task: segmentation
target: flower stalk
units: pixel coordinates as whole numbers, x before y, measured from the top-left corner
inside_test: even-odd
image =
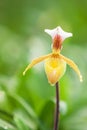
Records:
[[[59,126],[59,83],[58,82],[55,84],[56,88],[56,105],[55,112],[54,125],[54,130],[58,130]]]

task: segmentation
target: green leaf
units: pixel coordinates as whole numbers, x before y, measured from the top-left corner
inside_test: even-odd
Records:
[[[30,130],[22,120],[23,119],[20,119],[16,114],[14,118],[14,120],[16,125],[18,129],[19,130]]]
[[[8,96],[12,97],[14,99],[19,103],[21,104],[21,105],[32,119],[35,121],[35,125],[36,124],[41,128],[39,129],[44,130],[44,126],[43,126],[38,118],[38,117],[31,106],[30,105],[30,104],[26,102],[23,98],[15,94],[10,95],[12,94],[8,94]]]
[[[44,124],[45,130],[52,130],[53,129],[54,119],[54,114],[55,108],[54,110],[54,105],[53,101],[48,101],[43,108],[41,113],[40,116],[40,121],[41,119],[43,126]],[[40,130],[40,129],[39,128],[39,130]]]
[[[17,130],[15,127],[8,122],[4,120],[0,119],[0,127],[4,130]]]
[[[13,124],[13,115],[12,115],[9,113],[5,111],[1,110],[0,111],[0,118],[9,122],[9,123]]]

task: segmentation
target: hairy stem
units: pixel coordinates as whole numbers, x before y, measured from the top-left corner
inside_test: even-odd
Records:
[[[55,113],[54,126],[54,130],[58,130],[59,124],[59,83],[58,82],[55,84],[56,88],[56,106]]]

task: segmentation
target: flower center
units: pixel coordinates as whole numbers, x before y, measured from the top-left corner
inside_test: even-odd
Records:
[[[54,38],[53,41],[53,52],[57,52],[61,50],[62,44],[62,40],[61,36],[57,34]]]

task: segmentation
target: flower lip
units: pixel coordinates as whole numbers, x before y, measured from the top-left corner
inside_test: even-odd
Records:
[[[60,35],[62,39],[63,40],[67,38],[72,36],[72,33],[67,32],[63,31],[63,29],[59,26],[51,30],[47,29],[45,29],[45,32],[49,34],[52,38],[53,39],[54,39],[56,35]]]

